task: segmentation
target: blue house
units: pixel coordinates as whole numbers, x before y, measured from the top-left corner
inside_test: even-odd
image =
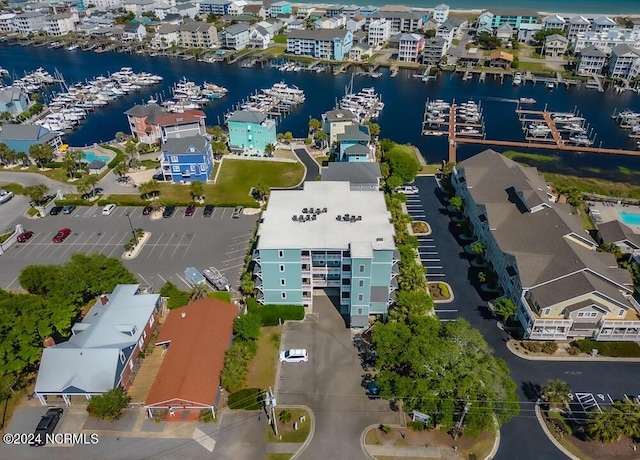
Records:
[[[18,153],[28,153],[30,146],[38,144],[40,145],[49,144],[55,149],[59,148],[63,144],[60,135],[52,132],[41,126],[33,124],[24,124],[20,125],[12,124],[3,124],[0,133],[0,143],[3,143]]]
[[[232,3],[232,0],[202,0],[199,4],[199,13],[204,14],[212,14],[216,16],[221,16],[229,14],[229,9]]]
[[[361,7],[360,10],[360,14],[361,14],[366,17],[370,16],[378,12],[378,8],[374,6],[368,5],[369,6]]]
[[[345,126],[343,133],[336,135],[338,146],[336,150],[337,156],[337,161],[348,162],[364,162],[373,161],[374,155],[369,146],[370,138],[369,128],[366,125],[353,124]]]
[[[165,181],[180,182],[188,182],[197,181],[206,182],[209,178],[213,171],[214,160],[211,146],[209,138],[199,135],[181,138],[172,138],[167,140],[162,147],[162,153],[161,164],[163,177]]]
[[[268,118],[267,115],[254,111],[240,110],[232,114],[227,120],[229,135],[229,147],[232,152],[253,155],[263,156],[265,153],[265,147],[269,144],[275,145],[277,141],[276,130],[276,124],[274,120]]]
[[[25,92],[17,88],[0,88],[0,114],[6,112],[7,112],[14,116],[18,115],[28,109],[28,98]]]
[[[292,7],[291,3],[284,1],[277,1],[279,2],[272,3],[269,7],[269,16],[273,18],[283,14],[291,15],[292,11]]]

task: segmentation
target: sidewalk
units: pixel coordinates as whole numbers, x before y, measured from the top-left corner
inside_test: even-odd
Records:
[[[442,458],[441,450],[437,447],[407,446],[375,445],[367,445],[366,449],[369,454],[376,457],[389,457],[400,458],[407,457],[414,458],[437,459]]]
[[[522,359],[534,361],[577,361],[600,362],[640,362],[640,358],[623,358],[599,356],[573,356],[533,355],[524,354],[514,348],[516,341],[514,340],[507,340],[507,349],[516,356]]]

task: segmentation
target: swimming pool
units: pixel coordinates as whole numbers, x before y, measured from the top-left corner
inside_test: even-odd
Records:
[[[627,225],[633,225],[640,226],[640,213],[634,212],[622,212],[622,211],[618,213],[623,223]]]
[[[84,153],[84,157],[87,162],[90,163],[96,160],[101,161],[105,163],[109,163],[110,159],[110,157],[105,155],[97,155],[95,152],[91,151],[85,151]]]

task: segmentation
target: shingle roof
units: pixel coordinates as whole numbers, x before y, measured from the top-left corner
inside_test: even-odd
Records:
[[[627,54],[635,54],[636,56],[640,56],[640,54],[637,50],[630,47],[629,45],[625,44],[621,44],[612,48],[611,52],[612,56],[614,54],[619,56]]]
[[[628,240],[636,245],[640,245],[640,235],[634,233],[628,226],[617,220],[614,220],[609,222],[598,224],[598,231],[602,240],[606,243],[616,243]]]
[[[593,45],[592,45],[582,49],[579,53],[581,56],[596,57],[606,58],[608,56],[606,54]]]
[[[558,41],[560,41],[564,43],[568,43],[569,40],[565,37],[561,35],[557,34],[550,34],[552,35],[548,35],[545,39],[545,42]]]
[[[610,254],[597,252],[583,245],[590,241],[589,235],[581,226],[579,220],[572,214],[569,205],[550,202],[547,198],[547,186],[535,168],[525,168],[492,150],[487,150],[460,163],[467,186],[475,202],[486,214],[491,233],[503,252],[512,256],[515,260],[523,287],[528,288],[551,282],[569,274],[586,270],[590,270],[612,280],[620,286],[631,284],[628,272],[617,268],[614,257]],[[546,207],[531,213],[523,205],[521,196],[533,205],[544,202]],[[577,243],[574,234],[586,241],[581,244]]]
[[[352,124],[345,126],[343,133],[339,133],[337,136],[338,141],[352,140],[357,141],[370,141],[370,136],[368,127],[364,125],[356,125]]]
[[[252,123],[259,124],[267,119],[267,115],[259,112],[246,110],[240,110],[233,113],[227,120],[229,122],[235,122]]]
[[[145,402],[147,406],[167,407],[172,404],[191,403],[207,407],[214,406],[219,391],[220,375],[223,366],[224,356],[231,339],[233,322],[238,312],[237,308],[233,305],[219,300],[207,299],[171,311],[168,316],[157,339],[156,344],[169,344],[165,356]]]
[[[347,181],[354,185],[377,184],[381,175],[379,164],[376,162],[330,162],[327,167],[322,169],[321,178],[324,181]]]
[[[293,30],[288,34],[288,38],[297,39],[325,40],[333,40],[337,38],[344,39],[349,31],[345,29],[324,29],[306,30],[300,29],[302,30]]]
[[[168,126],[193,123],[198,122],[206,117],[205,113],[199,110],[188,110],[178,113],[171,113],[166,111],[161,107],[156,104],[149,104],[145,105],[136,105],[123,113],[133,117],[142,118],[147,117],[147,122],[161,126]]]
[[[42,136],[43,132],[49,132],[46,128],[33,124],[24,124],[20,125],[7,123],[2,125],[2,129],[0,132],[0,140],[26,140],[33,141],[38,140],[40,136]]]
[[[245,32],[249,30],[249,26],[245,23],[238,23],[225,28],[221,33],[233,35],[238,34]]]
[[[330,122],[333,121],[341,121],[354,120],[356,116],[350,111],[342,109],[336,109],[328,111],[324,114],[325,119]]]
[[[188,153],[191,147],[195,148],[199,153],[203,154],[206,149],[207,140],[204,136],[198,135],[179,138],[170,138],[162,145],[162,151],[171,154],[179,155]]]
[[[500,59],[505,60],[511,62],[513,61],[513,55],[509,53],[507,53],[503,51],[498,51],[498,50],[491,53],[490,58],[492,60],[496,59]]]

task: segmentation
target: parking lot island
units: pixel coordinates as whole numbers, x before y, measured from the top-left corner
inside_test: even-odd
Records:
[[[152,234],[149,232],[145,231],[142,236],[138,240],[137,244],[130,250],[125,252],[122,256],[122,259],[127,260],[133,259],[137,257],[147,241],[148,241]]]

